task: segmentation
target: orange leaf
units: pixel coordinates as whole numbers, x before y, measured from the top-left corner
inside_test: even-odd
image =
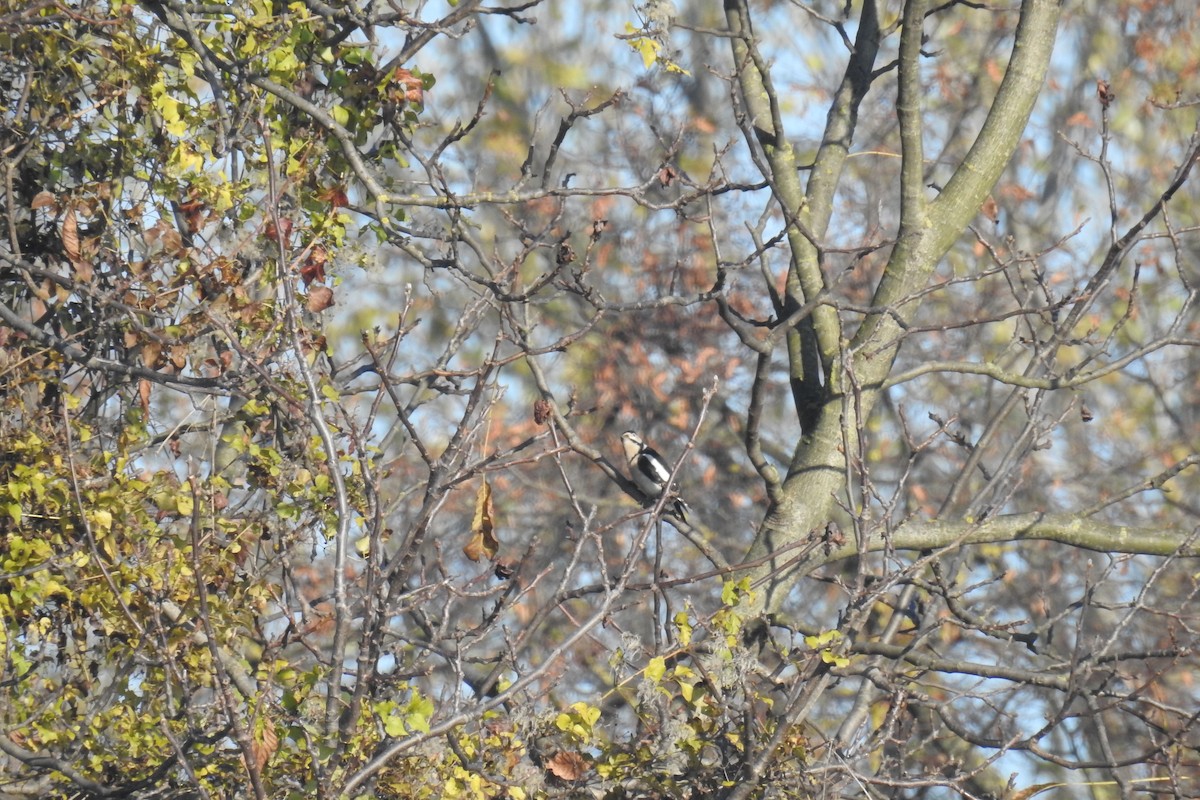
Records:
[[[423,84],[421,79],[413,74],[410,70],[403,68],[397,68],[392,75],[393,82],[399,85],[398,90],[391,93],[396,101],[402,100],[407,103],[418,104],[423,102]]]
[[[999,213],[998,205],[993,195],[989,194],[982,206],[981,210],[985,217],[986,217],[994,223],[998,223]]]
[[[1092,127],[1092,122],[1091,118],[1086,112],[1080,111],[1069,117],[1066,122],[1066,126],[1077,126]]]

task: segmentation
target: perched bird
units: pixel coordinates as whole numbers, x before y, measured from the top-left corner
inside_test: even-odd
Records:
[[[659,499],[666,489],[671,473],[671,467],[657,451],[651,447],[634,431],[626,431],[622,436],[622,443],[632,479],[639,489],[651,500]],[[679,520],[686,522],[688,505],[677,497],[672,497],[667,506]]]

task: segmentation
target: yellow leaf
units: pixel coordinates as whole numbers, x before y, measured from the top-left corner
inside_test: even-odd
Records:
[[[107,510],[95,510],[90,515],[92,524],[102,532],[107,532],[111,530],[113,521],[113,516],[111,512]]]
[[[192,496],[186,493],[181,493],[176,498],[176,507],[177,513],[181,516],[189,516],[193,513],[194,507],[194,502]]]
[[[814,636],[806,636],[804,639],[806,645],[813,649],[824,647],[841,637],[840,631],[834,630],[828,630]]]
[[[656,62],[661,45],[654,40],[642,37],[637,39],[632,40],[631,45],[641,54],[644,65],[647,69]]]
[[[176,152],[176,156],[181,170],[185,171],[194,171],[198,172],[202,170],[204,161],[191,145],[185,142],[180,144]]]
[[[583,702],[578,702],[572,705],[572,709],[576,711],[583,720],[587,723],[589,727],[593,726],[599,720],[601,713],[599,708],[589,706]]]

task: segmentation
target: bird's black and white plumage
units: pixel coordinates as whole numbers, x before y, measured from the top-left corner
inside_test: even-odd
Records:
[[[653,500],[659,499],[667,488],[672,468],[659,453],[651,447],[634,431],[626,431],[622,436],[622,443],[632,480],[648,499]],[[688,507],[679,497],[671,497],[665,507],[682,521],[686,521]]]

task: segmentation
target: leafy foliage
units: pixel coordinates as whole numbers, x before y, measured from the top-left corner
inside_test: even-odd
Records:
[[[1080,785],[1195,793],[1195,538],[1196,244],[1196,17],[1186,1],[1061,8],[1050,0],[1024,0],[1018,12],[955,2],[747,4],[563,4],[243,2],[79,1],[0,4],[0,361],[0,797],[556,797],[1069,796]],[[639,428],[668,456],[696,524],[652,513],[616,458],[623,429]]]

